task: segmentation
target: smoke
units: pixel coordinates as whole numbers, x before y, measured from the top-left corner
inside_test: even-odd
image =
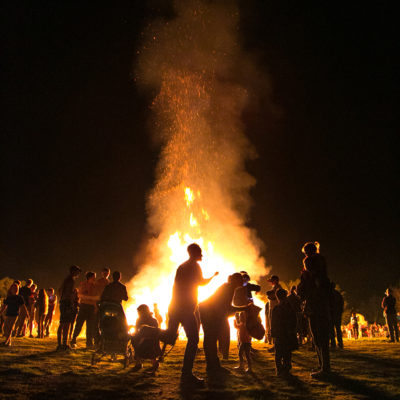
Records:
[[[250,190],[256,180],[245,171],[245,161],[256,156],[255,150],[245,135],[241,117],[244,109],[256,92],[260,74],[248,55],[241,48],[238,41],[239,10],[235,1],[208,2],[197,0],[183,0],[174,2],[175,15],[173,19],[153,21],[146,31],[136,70],[136,82],[146,90],[152,90],[157,93],[152,104],[154,123],[152,129],[155,141],[162,148],[156,172],[156,183],[148,199],[148,227],[154,237],[147,246],[146,260],[131,283],[131,292],[134,297],[143,299],[144,292],[153,293],[161,285],[171,292],[173,275],[178,264],[186,259],[186,244],[196,239],[206,252],[202,266],[204,273],[211,256],[215,265],[209,266],[209,272],[218,270],[226,273],[246,269],[253,279],[266,274],[265,260],[259,255],[263,245],[254,232],[245,225],[247,213],[251,205]],[[222,275],[220,284],[227,278]]]

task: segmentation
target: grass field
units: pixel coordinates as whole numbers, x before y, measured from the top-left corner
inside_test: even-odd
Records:
[[[345,350],[332,352],[332,364],[334,373],[328,381],[316,381],[310,378],[309,373],[316,363],[315,353],[304,348],[294,353],[293,360],[293,378],[285,379],[275,376],[273,355],[266,351],[267,346],[262,343],[257,343],[253,346],[260,350],[255,361],[255,372],[253,376],[246,375],[235,372],[225,381],[213,386],[206,384],[203,389],[181,390],[179,384],[180,370],[185,342],[179,342],[161,365],[155,377],[147,375],[144,371],[132,372],[130,366],[125,369],[119,359],[113,362],[108,358],[95,366],[91,366],[91,352],[83,349],[84,341],[78,339],[78,349],[68,352],[55,352],[56,342],[54,338],[46,339],[35,339],[24,338],[15,340],[12,348],[0,347],[0,399],[114,399],[219,399],[384,399],[400,399],[400,345],[388,343],[382,340],[345,341]],[[200,376],[205,376],[205,364],[203,351],[199,351],[195,365],[195,372]],[[222,364],[231,370],[237,364],[236,343],[232,342],[230,360]]]

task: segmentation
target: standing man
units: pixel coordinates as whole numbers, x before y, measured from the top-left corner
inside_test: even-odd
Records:
[[[59,304],[60,314],[59,326],[57,331],[57,335],[58,343],[57,350],[64,350],[69,349],[67,342],[70,325],[73,322],[74,316],[73,300],[74,294],[74,287],[76,278],[80,275],[81,271],[79,267],[74,265],[70,267],[70,272],[63,282],[59,290],[59,294],[60,300]]]
[[[79,290],[80,303],[79,310],[71,343],[71,347],[76,347],[76,340],[80,333],[84,323],[86,322],[86,349],[93,349],[94,345],[95,325],[95,314],[98,298],[96,295],[96,289],[95,285],[96,279],[96,274],[90,271],[86,273],[86,280],[81,283]]]
[[[29,305],[29,298],[31,294],[31,287],[33,283],[33,279],[28,279],[23,287],[19,290],[19,294],[24,300],[25,307],[22,307],[18,319],[16,323],[16,335],[17,337],[21,337],[25,336],[26,326],[26,321],[29,316],[27,312]]]
[[[110,274],[110,269],[108,268],[103,268],[101,271],[101,277],[96,281],[95,286],[95,290],[96,294],[100,300],[100,298],[105,288],[110,282],[108,278]],[[96,304],[95,315],[94,336],[95,342],[95,346],[97,347],[100,337],[100,313],[98,308]]]
[[[276,305],[278,305],[278,300],[276,296],[276,292],[282,288],[280,284],[280,280],[278,276],[276,275],[272,275],[268,280],[268,282],[272,285],[272,289],[266,292],[267,297],[269,301],[268,314],[269,312],[268,319],[268,320],[271,325],[272,317],[272,312]],[[274,344],[269,350],[268,348],[268,352],[274,352],[275,348]],[[271,336],[271,341],[274,343],[274,342]]]
[[[330,282],[327,273],[327,269],[325,259],[319,252],[319,242],[308,242],[303,246],[302,251],[305,256],[303,260],[303,270],[301,276],[301,281],[298,287],[298,294],[305,303],[305,313],[308,319],[313,340],[318,357],[320,370],[317,372],[311,373],[311,377],[316,378],[322,378],[331,372],[330,363],[329,345],[330,327],[330,309],[329,305],[330,293]]]
[[[208,284],[214,276],[218,275],[218,271],[211,277],[207,279],[203,278],[202,271],[198,262],[202,260],[202,251],[199,245],[192,243],[187,248],[189,259],[184,263],[178,267],[174,282],[172,298],[168,311],[169,317],[168,330],[174,333],[178,331],[179,324],[182,324],[188,340],[185,351],[182,370],[181,381],[184,384],[203,384],[203,380],[193,375],[192,371],[194,361],[198,347],[199,337],[199,331],[198,322],[195,315],[198,299],[198,286],[202,286]]]
[[[393,341],[399,342],[399,333],[397,323],[396,300],[392,293],[392,289],[388,288],[385,293],[385,296],[382,301],[382,307],[384,310],[384,314],[386,319],[386,323],[390,334],[390,342],[395,342]]]
[[[336,333],[336,337],[339,349],[343,349],[343,341],[341,328],[342,322],[342,316],[344,308],[344,301],[343,297],[340,292],[336,289],[336,285],[333,281],[331,284],[331,293],[330,291],[331,300],[331,348],[336,348],[335,332]]]

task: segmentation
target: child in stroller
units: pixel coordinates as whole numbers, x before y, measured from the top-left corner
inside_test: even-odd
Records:
[[[132,342],[135,352],[135,356],[136,364],[134,368],[135,371],[142,369],[144,359],[150,359],[152,363],[152,367],[147,371],[154,374],[157,370],[159,365],[159,358],[162,353],[159,340],[160,335],[160,331],[158,328],[158,321],[151,315],[153,314],[145,303],[136,308],[139,316],[136,322],[135,333],[132,338]]]

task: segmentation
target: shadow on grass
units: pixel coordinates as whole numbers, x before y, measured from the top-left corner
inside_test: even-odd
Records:
[[[367,385],[363,382],[359,380],[354,379],[343,376],[336,373],[333,373],[321,380],[322,381],[347,390],[356,394],[366,396],[371,399],[390,400],[394,400],[395,398],[380,390]]]
[[[343,350],[342,353],[343,358],[347,358],[358,361],[376,364],[378,364],[383,368],[395,368],[400,370],[400,362],[396,362],[395,360],[383,359],[384,358],[375,357],[363,354],[357,353],[353,351],[347,350]]]

